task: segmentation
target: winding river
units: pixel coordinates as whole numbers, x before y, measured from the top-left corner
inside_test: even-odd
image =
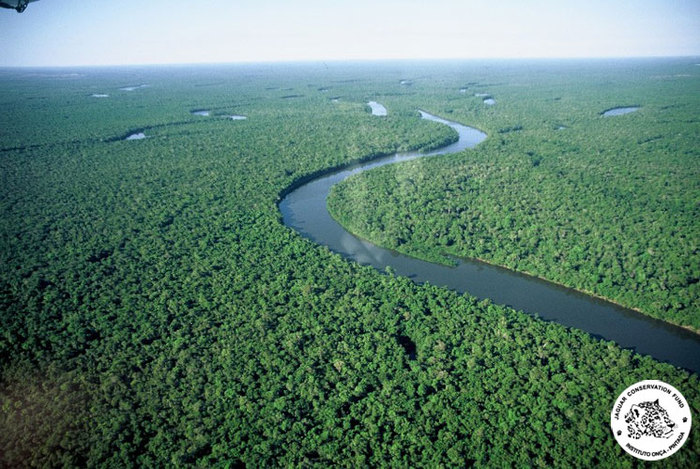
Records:
[[[332,186],[352,175],[377,167],[423,157],[456,153],[475,146],[486,138],[486,134],[477,130],[421,111],[422,118],[448,125],[458,132],[460,138],[457,142],[428,153],[412,152],[400,153],[330,172],[298,187],[286,195],[279,204],[284,224],[298,231],[301,235],[361,264],[371,265],[381,270],[390,265],[398,275],[409,277],[418,283],[427,282],[462,292],[467,292],[479,298],[489,298],[495,303],[508,305],[547,320],[583,330],[594,336],[614,341],[621,346],[695,372],[700,372],[700,336],[684,329],[576,291],[519,273],[473,260],[461,260],[456,267],[434,264],[394,252],[358,238],[347,231],[331,217],[327,210],[326,199]]]

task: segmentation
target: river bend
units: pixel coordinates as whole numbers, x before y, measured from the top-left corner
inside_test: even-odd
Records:
[[[279,205],[284,224],[294,229],[305,237],[361,264],[371,265],[381,270],[390,265],[398,275],[407,276],[418,283],[429,282],[434,285],[443,286],[462,293],[467,292],[479,298],[489,298],[495,303],[508,305],[547,320],[583,330],[595,336],[616,342],[621,346],[695,372],[700,372],[700,336],[684,329],[588,295],[546,281],[474,260],[461,260],[455,268],[417,259],[377,246],[350,233],[334,220],[327,211],[326,200],[332,186],[352,175],[377,167],[423,157],[456,153],[475,146],[486,138],[486,134],[475,129],[421,111],[422,118],[448,125],[458,132],[460,138],[457,142],[427,153],[415,152],[399,153],[327,173],[298,187],[286,195]]]

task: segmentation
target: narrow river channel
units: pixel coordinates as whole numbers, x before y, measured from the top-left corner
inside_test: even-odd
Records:
[[[332,186],[352,175],[377,167],[423,157],[456,153],[475,146],[486,138],[486,134],[475,129],[421,111],[422,118],[448,125],[459,133],[459,141],[434,151],[425,153],[415,152],[399,153],[328,173],[298,187],[285,196],[279,205],[285,225],[294,229],[305,237],[359,263],[373,266],[381,270],[390,265],[398,275],[407,276],[418,283],[428,282],[434,285],[447,287],[461,293],[466,292],[480,298],[489,298],[495,303],[508,305],[547,320],[583,330],[594,336],[614,341],[621,346],[695,372],[700,372],[700,336],[684,329],[576,291],[502,268],[471,260],[461,260],[458,266],[450,267],[423,261],[382,248],[352,235],[333,219],[327,211],[326,199]]]

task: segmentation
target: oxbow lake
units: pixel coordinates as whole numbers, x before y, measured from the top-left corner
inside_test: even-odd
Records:
[[[614,108],[604,111],[602,114],[603,117],[607,117],[616,116],[627,114],[635,112],[641,108],[638,106],[631,106],[627,107],[622,107]]]

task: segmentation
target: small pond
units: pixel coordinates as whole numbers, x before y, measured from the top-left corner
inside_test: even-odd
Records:
[[[143,132],[140,132],[129,135],[124,139],[128,141],[131,140],[139,140],[144,139],[147,137],[146,136]]]
[[[610,109],[603,112],[601,116],[606,117],[615,116],[627,114],[634,112],[640,109],[640,106],[629,106],[627,107],[619,107]]]
[[[382,105],[374,101],[371,101],[367,103],[370,107],[371,109],[372,115],[379,116],[387,116],[387,109]]]
[[[119,90],[124,91],[133,91],[142,88],[144,88],[150,86],[146,84],[142,84],[140,85],[132,86],[128,86],[120,88],[119,89]]]

